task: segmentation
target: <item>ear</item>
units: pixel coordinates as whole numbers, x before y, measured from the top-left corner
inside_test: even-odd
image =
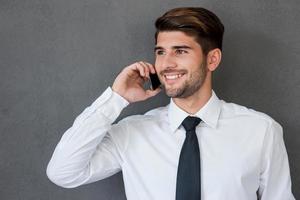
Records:
[[[217,49],[214,49],[208,52],[207,57],[207,67],[209,71],[214,71],[219,65],[221,61],[222,53],[220,49],[219,48],[215,48]]]

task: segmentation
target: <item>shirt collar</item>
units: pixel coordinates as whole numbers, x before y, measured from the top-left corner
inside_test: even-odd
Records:
[[[195,114],[192,116],[196,116],[200,118],[201,118],[201,120],[209,126],[213,128],[216,128],[219,117],[219,116],[221,109],[221,104],[220,100],[217,96],[214,91],[212,91],[212,95],[206,104]],[[177,106],[174,102],[172,98],[171,97],[170,103],[168,109],[168,116],[172,132],[176,132],[174,131],[180,126],[182,122],[186,117],[190,115],[190,114],[186,112]]]

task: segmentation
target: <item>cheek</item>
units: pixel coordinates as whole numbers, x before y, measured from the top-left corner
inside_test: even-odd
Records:
[[[155,61],[154,66],[156,71],[159,72],[161,68],[161,64],[159,63],[161,63],[159,58],[155,58]]]
[[[190,55],[182,55],[179,57],[175,58],[176,61],[179,65],[188,67],[192,67],[196,64],[194,63],[197,63],[199,59],[194,56]]]
[[[203,66],[203,60],[202,60],[198,58],[192,58],[194,59],[190,59],[189,63],[186,64],[190,67],[191,70],[189,70],[195,72],[200,70]]]

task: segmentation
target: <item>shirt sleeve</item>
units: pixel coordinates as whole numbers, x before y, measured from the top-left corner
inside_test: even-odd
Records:
[[[287,152],[284,144],[282,128],[277,122],[273,121],[268,128],[264,140],[264,144],[263,149],[261,171],[260,178],[260,186],[258,191],[259,199],[262,200],[295,200],[291,190],[291,182],[289,165]]]
[[[120,114],[123,108],[125,108],[129,103],[128,101],[116,93],[115,94],[109,86],[102,95],[81,113],[75,120],[73,124],[63,135],[60,141],[57,145],[50,161],[47,167],[47,175],[52,182],[62,187],[71,188],[106,178],[121,170],[121,166],[122,160],[120,154],[126,147],[128,140],[126,133],[126,124],[124,123],[112,124]],[[112,136],[117,139],[117,142],[113,140]]]

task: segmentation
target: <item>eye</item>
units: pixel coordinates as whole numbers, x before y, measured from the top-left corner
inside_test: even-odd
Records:
[[[162,50],[156,50],[155,54],[158,55],[164,55],[166,53]]]
[[[181,49],[176,49],[175,53],[181,55],[179,54],[183,54],[188,53],[188,51]]]

